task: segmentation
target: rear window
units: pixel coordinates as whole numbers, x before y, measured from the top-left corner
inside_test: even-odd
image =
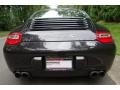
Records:
[[[30,25],[30,30],[33,31],[40,30],[38,31],[47,30],[84,30],[89,29],[89,26],[88,21],[89,17],[84,11],[71,9],[62,8],[60,9],[50,9],[50,10],[48,9],[43,11],[39,11],[32,15],[30,19],[32,20],[31,24]]]
[[[39,31],[42,30],[40,31],[45,30],[84,30],[89,28],[88,23],[86,19],[87,18],[81,18],[83,17],[79,18],[37,18],[33,19],[31,25],[30,24],[30,28],[32,31],[36,30],[34,31],[39,30]]]
[[[33,14],[30,18],[30,19],[37,18],[42,18],[40,17],[44,18],[43,17],[47,18],[52,17],[79,17],[90,18],[88,14],[84,11],[77,9],[64,8],[60,8],[58,9],[47,9],[38,11]]]

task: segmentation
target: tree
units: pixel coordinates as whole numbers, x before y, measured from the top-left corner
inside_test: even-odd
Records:
[[[63,7],[64,8],[70,8],[83,10],[87,12],[91,17],[93,19],[96,21],[103,20],[109,22],[120,22],[120,14],[119,9],[120,11],[120,6],[118,5],[119,6],[115,5],[81,5],[83,6],[79,5],[60,5],[59,8]]]
[[[48,7],[44,5],[36,6],[31,5],[33,6],[30,5],[26,6],[17,5],[19,6],[14,6],[10,5],[12,6],[0,6],[0,13],[1,11],[0,18],[0,30],[11,30],[13,28],[22,24],[29,18],[32,13],[38,10],[41,10],[49,8]]]

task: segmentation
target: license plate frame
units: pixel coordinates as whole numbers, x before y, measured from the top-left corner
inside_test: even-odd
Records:
[[[45,69],[51,71],[61,71],[66,70],[64,71],[68,70],[72,70],[73,68],[73,57],[46,57],[45,64]]]

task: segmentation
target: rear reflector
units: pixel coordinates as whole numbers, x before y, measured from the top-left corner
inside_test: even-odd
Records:
[[[18,32],[13,32],[15,33],[10,33],[7,38],[6,43],[8,45],[16,45],[20,44],[20,43],[22,39],[22,33]]]
[[[98,31],[96,32],[97,40],[98,41],[105,44],[108,43],[112,43],[113,42],[112,35],[111,36],[110,32],[104,31]]]
[[[76,60],[82,60],[86,58],[83,56],[76,56]]]
[[[42,57],[34,57],[33,60],[41,61],[42,59]]]

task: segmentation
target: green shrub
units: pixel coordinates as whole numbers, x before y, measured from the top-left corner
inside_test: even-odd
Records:
[[[91,18],[95,21],[103,20],[107,22],[120,22],[120,13],[119,9],[120,11],[120,6],[118,5],[81,5],[83,6],[79,5],[60,5],[59,8],[63,7],[66,8],[73,8],[83,10],[87,12],[91,17]]]
[[[4,31],[7,30],[11,30],[13,28],[22,24],[29,18],[32,13],[38,10],[47,9],[48,7],[44,5],[36,6],[31,5],[33,6],[29,5],[30,6],[19,6],[21,5],[15,6],[10,5],[12,6],[7,6],[3,5],[5,6],[0,6],[0,28],[1,32],[3,29]]]

